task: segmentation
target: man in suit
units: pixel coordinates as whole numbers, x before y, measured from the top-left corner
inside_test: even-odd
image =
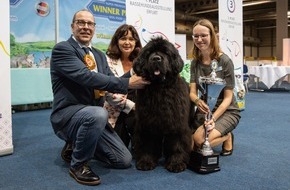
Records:
[[[121,78],[115,77],[109,68],[104,54],[100,51],[91,46],[91,41],[94,35],[95,27],[95,20],[93,15],[87,10],[81,10],[75,13],[71,24],[72,36],[66,41],[56,44],[52,51],[51,62],[51,76],[53,95],[54,96],[51,116],[50,118],[55,134],[66,142],[62,152],[62,158],[70,164],[69,174],[78,182],[87,185],[96,185],[100,184],[100,180],[99,176],[95,174],[87,164],[92,158],[96,158],[114,168],[127,168],[131,166],[132,155],[115,132],[108,124],[108,113],[103,107],[103,97],[101,91],[106,91],[114,93],[121,93],[126,94],[129,89],[134,89],[143,88],[148,82],[137,76],[127,73]],[[125,102],[124,100],[115,100],[117,105]]]

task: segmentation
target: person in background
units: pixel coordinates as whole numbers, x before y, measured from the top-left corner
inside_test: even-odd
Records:
[[[133,61],[137,56],[142,47],[140,39],[138,34],[133,25],[124,24],[118,27],[112,38],[106,53],[108,63],[111,70],[115,76],[120,77],[125,73],[129,71],[132,67]],[[136,91],[132,89],[129,90],[127,95],[107,93],[106,96],[106,100],[104,106],[108,110],[109,116],[109,122],[123,141],[128,148],[131,140],[131,148],[133,148],[132,140],[133,136],[135,121],[134,113],[135,107],[134,99]],[[115,105],[111,100],[117,99],[120,98],[126,101],[125,103],[120,105]]]
[[[143,88],[148,82],[139,77],[128,72],[122,77],[115,77],[108,65],[105,54],[93,47],[91,41],[94,35],[95,29],[95,20],[93,15],[88,10],[84,9],[74,13],[71,25],[72,36],[66,41],[61,42],[55,45],[52,51],[50,70],[53,94],[53,99],[52,112],[50,118],[55,134],[60,138],[66,142],[61,154],[62,158],[66,161],[70,163],[69,173],[77,182],[87,185],[98,185],[101,181],[99,176],[93,172],[88,163],[93,157],[114,168],[127,168],[131,166],[132,155],[116,133],[108,123],[108,112],[103,106],[104,99],[102,90],[114,93],[127,94],[129,89],[134,89]],[[121,100],[115,103],[118,104],[123,102]]]
[[[194,44],[193,51],[193,60],[191,65],[190,94],[190,98],[195,104],[197,108],[194,118],[193,126],[195,131],[193,134],[193,149],[200,149],[205,139],[205,127],[208,127],[209,131],[209,142],[212,147],[218,146],[223,143],[222,147],[221,156],[228,156],[232,154],[234,146],[234,136],[232,132],[238,124],[240,119],[240,112],[234,96],[233,90],[235,85],[234,66],[232,60],[225,54],[221,50],[219,46],[217,37],[212,24],[208,19],[202,19],[193,24],[193,35],[192,35]],[[212,70],[211,67],[212,60],[217,60],[218,62],[216,73],[217,77],[225,80],[226,83],[218,98],[216,105],[212,112],[213,116],[211,120],[205,122],[205,115],[210,113],[209,108],[204,99],[198,96],[199,77],[205,76],[209,76]]]

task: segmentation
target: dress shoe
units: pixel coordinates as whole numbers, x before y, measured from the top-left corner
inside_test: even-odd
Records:
[[[227,150],[224,148],[224,144],[222,147],[222,150],[220,154],[222,156],[228,156],[232,155],[234,146],[234,135],[231,131],[230,135],[231,134],[232,149],[231,150]]]
[[[61,152],[61,156],[64,161],[68,163],[70,163],[72,158],[71,155],[72,157],[73,148],[71,143],[66,142]]]
[[[101,183],[101,181],[98,175],[95,174],[90,168],[90,167],[85,164],[75,169],[71,167],[69,171],[70,174],[78,183],[86,185],[97,185]]]

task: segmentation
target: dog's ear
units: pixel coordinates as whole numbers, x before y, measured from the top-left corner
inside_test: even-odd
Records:
[[[177,52],[178,54],[177,55],[176,62],[178,70],[178,74],[179,73],[182,71],[184,64],[184,62],[179,54],[179,52]]]
[[[182,71],[184,64],[184,62],[181,57],[178,50],[177,49],[174,45],[174,44],[168,41],[164,41],[166,40],[162,41],[165,43],[164,46],[168,47],[168,52],[171,52],[168,54],[172,54],[170,56],[172,59],[172,65],[173,63],[172,67],[173,71],[174,74],[178,74]]]
[[[141,50],[140,48],[136,48],[134,52],[130,53],[132,54],[133,53],[137,55],[137,56],[133,61],[133,71],[139,76],[141,75],[141,71],[142,71],[141,67],[140,63],[141,65]]]
[[[139,76],[141,76],[142,70],[142,62],[140,57],[137,57],[133,62],[133,71]]]
[[[138,57],[139,54],[141,50],[141,48],[137,47],[131,52],[131,54],[129,56],[129,60],[132,61],[137,57]]]
[[[173,46],[172,48],[174,48],[172,53],[173,63],[174,73],[177,74],[181,72],[183,68],[184,64],[184,62],[181,57],[177,49]]]
[[[133,69],[135,73],[139,76],[142,76],[143,74],[143,68],[146,62],[146,59],[147,55],[150,51],[148,50],[151,45],[152,47],[151,43],[153,42],[148,42],[141,50],[139,47],[139,53],[137,58],[133,60]]]

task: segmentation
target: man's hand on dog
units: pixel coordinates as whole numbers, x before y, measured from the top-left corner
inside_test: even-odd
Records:
[[[150,84],[150,83],[151,82],[147,81],[141,77],[136,75],[132,75],[129,80],[129,89],[141,89],[145,87],[143,86]]]

